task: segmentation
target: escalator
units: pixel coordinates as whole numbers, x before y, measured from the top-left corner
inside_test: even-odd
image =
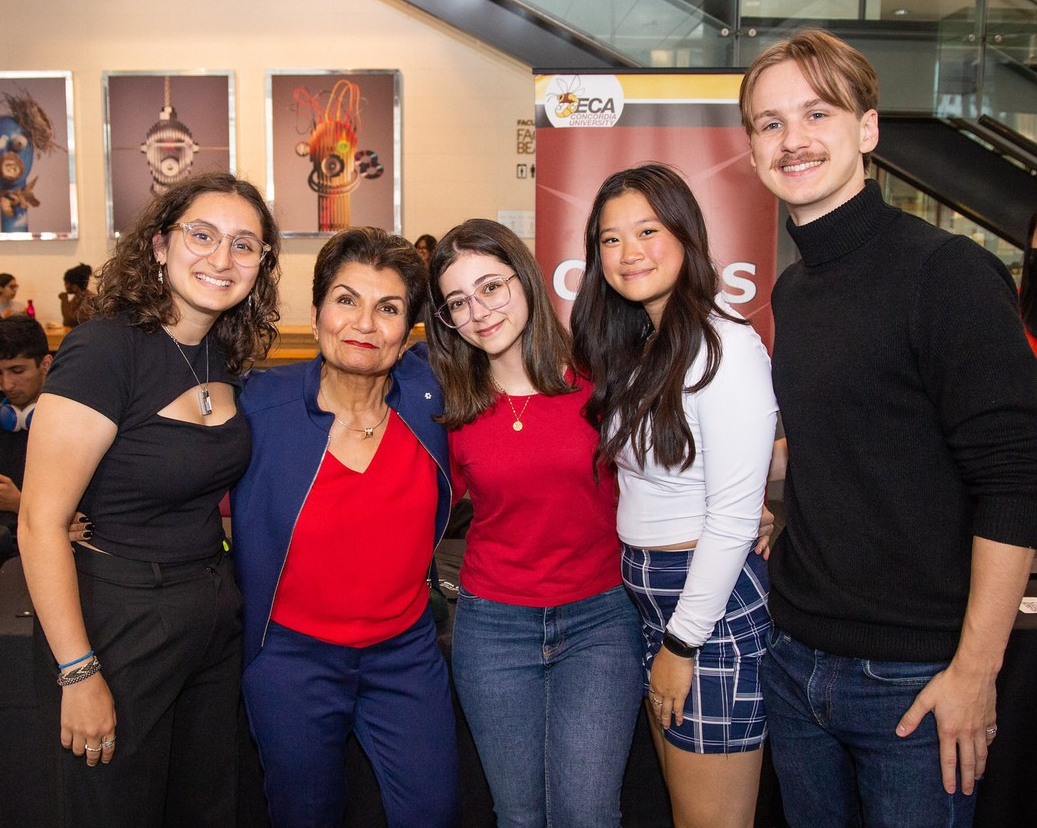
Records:
[[[1024,238],[1027,220],[1037,208],[1037,145],[985,115],[976,121],[927,117],[886,115],[880,117],[880,141],[872,156],[875,164],[1018,247],[1029,244]]]

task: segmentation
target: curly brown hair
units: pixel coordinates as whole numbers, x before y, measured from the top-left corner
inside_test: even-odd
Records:
[[[240,196],[256,210],[262,227],[262,238],[271,248],[261,261],[255,284],[249,297],[221,314],[212,328],[231,373],[242,373],[256,358],[264,358],[277,334],[280,233],[271,211],[255,186],[228,173],[203,173],[189,178],[152,200],[128,231],[120,236],[112,256],[99,270],[97,295],[90,300],[90,314],[112,319],[126,320],[150,332],[178,321],[178,312],[171,293],[163,289],[157,278],[158,266],[152,241],[158,234],[168,238],[170,226],[180,220],[199,196],[209,193],[222,193]]]

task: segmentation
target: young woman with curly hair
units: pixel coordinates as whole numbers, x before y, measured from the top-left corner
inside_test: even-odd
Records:
[[[240,677],[240,598],[226,553],[218,502],[249,465],[250,431],[235,402],[240,371],[267,349],[275,332],[279,243],[278,226],[254,186],[224,173],[190,178],[155,199],[118,243],[101,272],[93,317],[66,335],[32,419],[20,518],[24,570],[40,624],[37,666],[42,707],[51,718],[61,792],[61,825],[85,826],[233,825],[236,812],[237,719]],[[77,508],[93,521],[92,535],[70,547],[67,528]]]

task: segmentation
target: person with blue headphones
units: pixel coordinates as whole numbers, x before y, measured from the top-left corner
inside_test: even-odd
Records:
[[[0,319],[0,390],[4,396],[0,403],[0,562],[17,553],[16,531],[29,428],[34,409],[52,360],[45,331],[36,320],[23,314]]]

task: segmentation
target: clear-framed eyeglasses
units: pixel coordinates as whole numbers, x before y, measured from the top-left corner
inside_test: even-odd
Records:
[[[509,282],[517,276],[514,272],[511,276],[490,278],[478,285],[474,293],[466,296],[458,295],[451,296],[435,310],[436,317],[445,325],[454,329],[461,328],[471,320],[473,311],[472,300],[476,301],[487,310],[497,310],[507,305],[511,298]]]
[[[177,228],[182,229],[185,245],[188,250],[195,255],[206,256],[212,255],[220,246],[225,238],[230,238],[230,255],[240,265],[250,267],[258,266],[266,254],[271,250],[271,246],[251,234],[230,235],[222,233],[210,223],[202,221],[169,224],[169,230]]]

